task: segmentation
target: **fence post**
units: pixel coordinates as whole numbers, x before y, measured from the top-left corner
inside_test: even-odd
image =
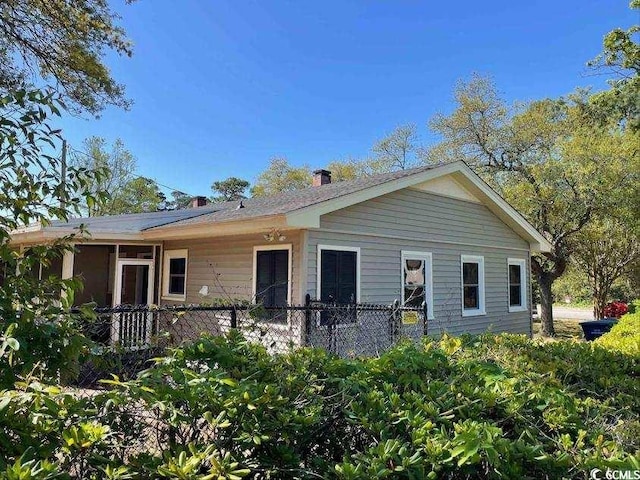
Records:
[[[427,301],[423,302],[423,335],[426,336],[428,335],[428,310]]]
[[[311,304],[311,297],[308,292],[305,296],[305,311],[304,338],[303,345],[309,345],[309,339],[311,331],[312,318],[312,314],[310,306]]]
[[[237,312],[235,306],[233,306],[230,313],[231,313],[230,326],[232,329],[236,329],[237,327]]]
[[[389,332],[390,340],[393,345],[397,339],[399,331],[399,325],[400,321],[399,314],[399,300],[395,299],[391,307],[392,309],[391,315],[389,318]]]

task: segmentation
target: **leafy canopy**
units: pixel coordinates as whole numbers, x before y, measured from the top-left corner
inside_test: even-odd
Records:
[[[554,335],[551,313],[551,285],[564,272],[571,257],[573,237],[587,225],[596,213],[619,207],[621,200],[616,192],[629,191],[622,186],[636,184],[640,153],[640,138],[622,125],[615,123],[601,124],[595,121],[586,106],[589,100],[580,94],[556,100],[548,99],[536,101],[528,105],[507,105],[499,96],[492,82],[486,78],[475,76],[468,82],[459,84],[455,92],[456,108],[450,115],[439,114],[432,120],[431,126],[443,139],[427,153],[427,161],[437,162],[463,159],[470,165],[545,236],[553,247],[551,252],[532,258],[532,267],[541,289],[543,309],[543,332]]]
[[[418,139],[416,127],[413,123],[396,127],[392,132],[374,144],[372,151],[375,156],[367,162],[373,173],[380,173],[407,169],[416,166],[418,162],[416,155],[418,148]]]
[[[259,175],[255,184],[251,190],[252,196],[256,197],[273,195],[278,193],[296,190],[307,187],[311,185],[311,169],[307,164],[300,167],[293,167],[285,157],[273,157],[268,167]]]
[[[166,207],[169,209],[183,209],[190,208],[194,197],[186,193],[177,190],[171,191],[171,199],[166,202]]]
[[[421,150],[415,125],[409,124],[398,127],[373,145],[370,157],[361,159],[354,158],[336,159],[328,163],[325,168],[332,172],[332,182],[336,182],[360,178],[375,174],[410,168],[419,165]],[[293,167],[285,157],[273,157],[267,169],[260,174],[255,185],[251,189],[252,196],[265,196],[310,187],[312,180],[312,169],[307,165]]]
[[[617,28],[608,33],[604,39],[602,53],[588,63],[589,66],[612,75],[609,81],[610,89],[593,94],[590,101],[594,114],[598,116],[601,122],[606,122],[613,119],[626,124],[629,128],[637,132],[640,132],[640,44],[638,40],[640,36],[640,25],[636,24],[627,29]],[[640,0],[631,0],[630,8],[640,10]]]
[[[137,164],[135,157],[126,148],[121,140],[116,140],[109,150],[105,139],[98,137],[90,137],[84,141],[84,151],[72,151],[71,164],[78,168],[89,169],[102,169],[107,173],[103,176],[95,179],[90,188],[94,191],[105,191],[109,194],[98,201],[83,204],[83,213],[89,216],[94,216],[155,211],[163,207],[165,203],[165,197],[152,179],[136,176]]]
[[[245,180],[235,177],[230,177],[225,180],[213,182],[212,187],[213,192],[217,194],[210,198],[212,202],[222,202],[239,200],[246,198],[245,193],[249,186],[249,182]]]
[[[124,87],[115,81],[103,60],[107,50],[119,55],[132,56],[132,47],[124,30],[118,23],[120,18],[110,7],[107,0],[84,0],[78,1],[56,0],[4,0],[0,12],[0,89],[6,91],[31,82],[35,78],[56,89],[73,111],[97,114],[108,105],[128,108],[129,103],[124,94]]]
[[[55,219],[65,220],[80,213],[83,204],[93,204],[104,198],[104,192],[95,190],[90,187],[104,177],[106,171],[71,167],[62,178],[60,154],[61,133],[50,126],[48,118],[59,115],[59,103],[51,92],[18,90],[0,97],[0,221],[0,263],[3,275],[0,290],[0,389],[11,384],[20,376],[39,373],[48,377],[64,377],[71,373],[84,344],[84,337],[79,333],[76,316],[64,314],[73,301],[73,293],[80,286],[76,280],[60,280],[60,269],[64,253],[72,249],[71,242],[84,234],[83,230],[45,245],[20,249],[11,243],[11,232],[37,222],[45,226]]]

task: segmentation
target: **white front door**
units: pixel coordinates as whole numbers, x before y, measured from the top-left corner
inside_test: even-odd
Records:
[[[113,307],[124,306],[145,306],[153,303],[154,283],[154,261],[150,259],[118,259],[117,263]],[[153,313],[145,310],[134,311],[126,311],[113,314],[111,330],[111,340],[126,349],[138,349],[149,345],[153,331]]]

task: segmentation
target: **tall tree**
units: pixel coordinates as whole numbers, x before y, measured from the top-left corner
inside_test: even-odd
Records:
[[[603,318],[605,307],[610,298],[611,289],[615,281],[631,271],[640,258],[640,241],[636,232],[627,225],[613,218],[607,217],[602,217],[590,223],[586,228],[579,232],[574,240],[573,260],[588,277],[593,300],[594,316],[597,319]]]
[[[361,160],[350,158],[342,160],[336,160],[332,161],[327,165],[326,169],[331,171],[332,181],[333,182],[343,181],[356,179],[364,177],[374,173],[371,168],[371,160],[367,159]]]
[[[192,201],[194,197],[190,195],[180,191],[175,190],[171,192],[171,200],[166,201],[166,207],[169,209],[181,209],[190,208]]]
[[[77,168],[84,168],[89,170],[102,169],[108,173],[96,180],[92,188],[95,192],[101,191],[108,192],[108,196],[101,198],[97,201],[88,203],[84,205],[85,214],[89,216],[109,215],[127,213],[138,213],[146,211],[157,211],[163,204],[165,199],[155,183],[149,179],[141,178],[136,175],[137,163],[134,156],[127,150],[122,141],[118,139],[109,148],[105,139],[98,137],[90,137],[85,140],[83,151],[71,151],[71,164]]]
[[[421,151],[415,125],[410,124],[398,127],[392,132],[374,144],[372,148],[373,157],[362,159],[348,158],[329,162],[325,168],[332,172],[332,182],[356,179],[375,174],[410,168],[420,163],[419,155]],[[263,196],[305,188],[311,185],[312,177],[312,170],[307,164],[300,167],[293,167],[285,157],[274,157],[266,170],[261,173],[251,191],[252,196]]]
[[[598,127],[585,120],[582,110],[575,102],[564,100],[542,100],[526,106],[509,107],[499,97],[491,80],[476,76],[469,83],[460,83],[455,93],[457,108],[451,115],[437,115],[430,124],[443,138],[443,142],[431,149],[428,156],[430,161],[464,159],[532,223],[552,244],[552,251],[532,258],[532,269],[540,288],[542,311],[542,333],[549,336],[555,335],[552,311],[552,283],[565,272],[571,254],[573,237],[588,224],[595,212],[606,209],[609,204],[608,189],[615,188],[625,176],[626,165],[640,152],[637,138],[625,131],[611,127]]]
[[[609,80],[610,89],[592,95],[590,101],[595,110],[594,113],[599,115],[601,123],[607,123],[613,118],[625,123],[627,127],[635,131],[640,131],[640,44],[637,40],[640,34],[640,25],[636,24],[627,29],[617,28],[608,33],[604,39],[602,53],[587,64],[592,67],[601,71],[609,72],[612,76]],[[640,0],[632,0],[629,5],[633,9],[640,9]]]
[[[612,208],[595,217],[593,222],[576,237],[573,260],[589,278],[596,318],[602,318],[604,306],[609,299],[609,293],[615,281],[625,275],[633,278],[640,262],[640,186],[640,161],[638,151],[640,142],[635,142],[635,151],[630,153],[619,185],[607,193],[612,199]],[[640,72],[640,44],[637,40],[640,33],[640,25],[636,24],[627,29],[615,28],[604,37],[603,52],[587,64],[601,72],[607,72],[612,76],[608,81],[610,89],[590,95],[587,99],[581,98],[577,102],[584,117],[592,119],[602,126],[614,125],[636,138],[640,137]],[[640,9],[640,0],[630,1],[631,9]]]
[[[211,197],[211,201],[215,203],[218,202],[234,201],[246,198],[245,193],[249,186],[250,185],[248,181],[235,177],[230,177],[225,180],[213,182],[212,187],[213,192],[218,194]]]
[[[126,108],[129,104],[124,95],[124,87],[116,82],[103,60],[107,50],[122,55],[131,56],[132,48],[124,30],[119,24],[120,17],[110,8],[107,0],[3,0],[0,10],[0,90],[6,90],[34,81],[41,81],[54,88],[62,95],[67,106],[76,112],[85,111],[97,115],[107,104]]]
[[[144,177],[136,177],[131,179],[126,183],[117,197],[116,202],[113,207],[114,211],[120,213],[138,213],[158,211],[166,206],[166,196],[160,190],[157,184],[154,180]]]
[[[418,162],[416,155],[418,148],[418,140],[416,126],[412,124],[398,126],[388,135],[376,143],[373,147],[374,158],[368,162],[370,167],[374,172],[379,173],[390,171],[407,169],[415,166]]]
[[[256,197],[263,196],[267,196],[283,192],[296,190],[310,186],[312,173],[310,167],[306,165],[299,167],[295,167],[291,165],[285,157],[275,157],[271,159],[268,168],[259,175],[257,180],[251,191],[252,196]]]

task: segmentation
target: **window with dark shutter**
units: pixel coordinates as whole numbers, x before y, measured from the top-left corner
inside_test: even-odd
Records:
[[[320,257],[320,301],[324,303],[342,305],[354,305],[357,301],[357,252],[353,251],[331,250],[326,250],[322,249]],[[334,318],[333,321],[342,323],[356,321],[355,310],[349,311],[345,308],[344,315],[340,315],[340,319]],[[322,323],[326,324],[332,321],[326,314],[322,314]]]
[[[282,307],[287,306],[288,302],[289,282],[289,250],[263,250],[256,252],[256,303],[259,303],[266,307]],[[286,321],[286,311],[269,311],[267,316],[270,321]]]

